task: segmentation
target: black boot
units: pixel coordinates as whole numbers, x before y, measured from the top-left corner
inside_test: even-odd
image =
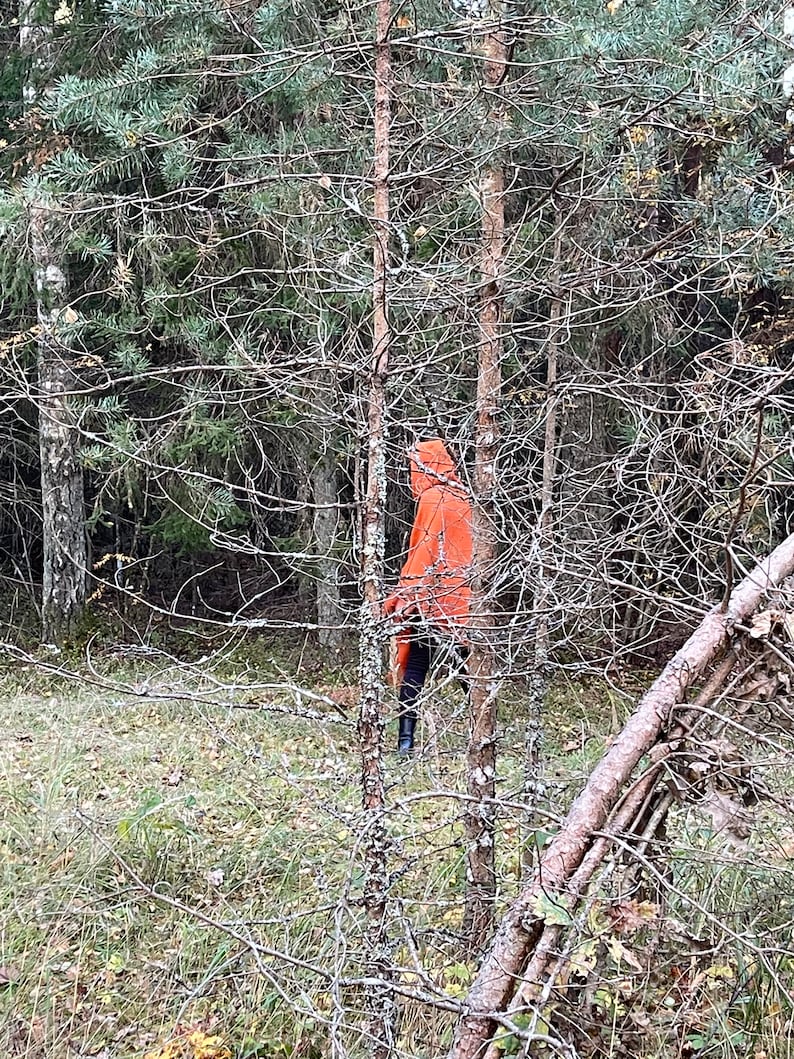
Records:
[[[399,716],[398,747],[398,752],[400,756],[407,756],[414,750],[414,736],[417,718],[415,713],[406,713]]]

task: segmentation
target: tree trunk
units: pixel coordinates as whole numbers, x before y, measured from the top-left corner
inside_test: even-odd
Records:
[[[368,975],[381,984],[368,988],[366,1001],[368,1050],[374,1059],[388,1059],[394,1044],[395,1008],[394,995],[390,985],[393,964],[386,917],[388,908],[388,834],[384,823],[385,797],[382,761],[384,676],[383,653],[383,577],[384,573],[386,474],[385,449],[385,390],[390,344],[390,326],[388,313],[389,169],[391,62],[389,38],[391,0],[378,0],[376,11],[376,31],[374,147],[373,350],[369,382],[367,435],[368,447],[366,494],[363,507],[361,531],[363,599],[360,634],[360,666],[361,700],[358,727],[362,758],[362,786],[365,827],[363,842],[365,873],[363,901],[369,923],[364,938]]]
[[[561,350],[559,368],[563,411],[560,416],[558,461],[559,497],[559,555],[565,558],[566,568],[556,580],[555,594],[559,602],[565,628],[575,645],[589,646],[601,643],[612,634],[614,623],[611,619],[607,572],[604,567],[608,555],[612,512],[609,497],[609,448],[607,436],[607,396],[588,388],[588,372],[600,369],[601,351],[596,338],[589,341],[590,355],[583,361],[569,351]]]
[[[589,778],[530,880],[506,912],[464,1004],[470,1013],[460,1021],[450,1059],[472,1059],[484,1055],[494,1028],[494,1013],[504,1012],[524,973],[528,959],[543,930],[544,920],[538,913],[537,902],[541,895],[552,901],[562,896],[598,834],[603,828],[643,754],[647,753],[670,723],[671,711],[684,701],[686,693],[727,646],[734,625],[744,622],[758,606],[764,593],[794,571],[794,533],[750,573],[732,592],[728,607],[714,607],[652,685]]]
[[[75,633],[85,605],[88,563],[78,413],[67,391],[74,389],[71,351],[63,329],[73,312],[68,305],[68,288],[62,243],[63,221],[58,211],[49,205],[49,196],[39,185],[38,163],[33,162],[27,201],[30,249],[33,262],[38,329],[37,350],[39,433],[43,528],[42,641],[60,646]],[[32,141],[35,129],[37,144],[32,157],[46,158],[46,144],[41,144],[41,130],[47,126],[36,105],[41,94],[55,77],[53,29],[46,8],[29,1],[20,4],[20,49],[30,64],[23,92],[26,120]]]
[[[344,614],[341,601],[340,582],[340,558],[337,552],[339,545],[339,477],[335,456],[327,437],[323,453],[315,459],[311,473],[314,508],[314,524],[313,541],[318,559],[316,593],[316,607],[319,643],[333,650],[338,650],[344,642]]]
[[[42,330],[38,351],[39,423],[43,533],[42,641],[60,646],[76,634],[86,601],[87,556],[82,469],[79,460],[79,436],[74,409],[65,394],[72,386],[72,370],[53,340],[53,332],[45,338]]]
[[[467,884],[463,929],[471,952],[482,951],[492,930],[496,884],[494,858],[497,700],[498,682],[493,644],[493,621],[492,580],[497,551],[494,504],[495,470],[498,445],[498,416],[501,386],[503,295],[501,285],[504,255],[504,174],[500,161],[483,168],[479,184],[483,214],[477,412],[472,520],[473,551],[472,562],[471,650],[469,660],[470,692],[470,731],[467,755],[467,788],[472,800],[468,802],[464,818],[467,859]],[[486,37],[485,85],[494,91],[504,78],[508,61],[508,48],[503,34],[497,30]],[[496,106],[493,115],[494,121],[502,121],[501,107]]]
[[[557,371],[561,302],[559,294],[555,289],[550,303],[549,330],[546,354],[546,406],[542,471],[541,506],[538,524],[539,551],[538,582],[533,603],[535,634],[533,668],[528,681],[527,719],[525,733],[525,767],[524,790],[526,807],[523,820],[524,839],[521,860],[523,878],[534,868],[537,846],[534,840],[537,822],[535,808],[543,790],[541,747],[543,736],[543,715],[548,683],[547,670],[550,645],[549,629],[550,584],[552,579],[551,558],[553,547],[554,516],[553,506],[556,471],[557,425]],[[554,284],[558,279],[560,239],[556,242]]]

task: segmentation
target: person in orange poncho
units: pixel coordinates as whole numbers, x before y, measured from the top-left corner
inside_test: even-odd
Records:
[[[403,755],[413,750],[416,721],[415,705],[428,673],[435,648],[440,640],[450,639],[458,645],[458,654],[466,656],[466,626],[469,618],[472,541],[470,501],[443,442],[439,438],[417,443],[409,454],[411,469],[411,487],[417,506],[408,552],[396,590],[385,600],[384,611],[398,621],[396,678],[400,704],[398,750]]]

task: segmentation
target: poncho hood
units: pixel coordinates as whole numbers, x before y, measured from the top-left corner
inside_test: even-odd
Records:
[[[450,483],[460,486],[454,464],[442,440],[437,438],[417,443],[410,452],[411,488],[414,498],[418,499],[427,490],[433,487]]]

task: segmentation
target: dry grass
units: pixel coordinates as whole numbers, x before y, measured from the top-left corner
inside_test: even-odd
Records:
[[[288,671],[297,662],[262,651],[256,663],[229,657],[214,667],[106,657],[91,676],[102,688],[17,665],[0,689],[0,950],[0,1055],[15,1059],[165,1059],[344,1056],[366,1052],[360,1033],[362,937],[359,793],[353,710],[345,717],[326,702],[296,697],[294,688],[303,680],[325,699],[354,700],[350,672]],[[466,719],[459,691],[447,686],[427,698],[423,753],[406,766],[390,753],[386,761],[392,847],[394,955],[402,987],[453,1005],[464,994],[474,968],[461,960],[459,934],[464,876],[460,818]],[[592,992],[596,1043],[591,1054],[626,1055],[628,1011],[647,1017],[647,1055],[789,1057],[780,1037],[790,1023],[779,985],[792,972],[784,952],[756,962],[751,978],[739,968],[741,945],[722,946],[685,1004],[683,974],[690,975],[690,955],[675,964],[657,938],[658,968],[626,966],[603,949],[610,922],[598,913],[581,923],[573,951],[601,953],[602,982]],[[631,704],[594,683],[559,683],[550,696],[546,777],[552,814],[558,816]],[[720,907],[739,906],[743,886],[774,904],[772,864],[785,871],[785,859],[732,858],[729,871],[716,855],[705,857],[702,837],[688,818],[682,821],[675,867],[678,892],[665,911],[695,936],[704,915],[712,925]],[[502,901],[519,889],[523,729],[521,688],[507,688],[503,709],[499,865]],[[402,1005],[399,1050],[408,1057],[443,1055],[455,1015],[430,1003],[406,1000]],[[761,913],[749,919],[756,945],[771,953],[774,931],[791,931],[781,902],[763,934]],[[779,1033],[765,1035],[759,1025],[774,1016]],[[314,719],[290,715],[295,708],[317,712]],[[732,995],[749,981],[742,1002]],[[630,953],[637,941],[622,938]]]

